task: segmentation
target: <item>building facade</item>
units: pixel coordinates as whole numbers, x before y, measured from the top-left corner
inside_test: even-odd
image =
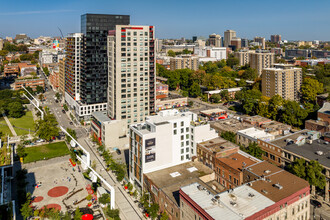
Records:
[[[259,52],[258,51],[255,53],[251,53],[249,54],[250,58],[250,67],[257,70],[258,76],[261,76],[263,68],[269,68],[273,66],[275,59],[275,54],[267,51],[263,51]]]
[[[209,35],[208,43],[209,41],[209,46],[220,47],[222,46],[221,41],[221,36],[216,34],[213,34]]]
[[[273,43],[277,43],[281,41],[281,35],[271,35],[271,42]]]
[[[65,58],[64,58],[59,61],[59,90],[60,94],[64,97],[65,91]]]
[[[265,38],[261,37],[255,37],[254,40],[254,42],[258,42],[261,47],[261,49],[265,49],[265,45],[266,47],[265,42]]]
[[[117,25],[114,31],[109,31],[108,42],[108,66],[109,70],[108,101],[108,115],[111,119],[122,120],[127,120],[127,125],[143,122],[147,116],[155,111],[156,87],[155,69],[154,32],[154,26],[139,26]]]
[[[235,38],[236,38],[236,31],[232,30],[228,30],[224,32],[224,47],[229,47],[230,44],[232,39]]]
[[[171,58],[170,61],[170,70],[173,71],[179,69],[185,69],[198,70],[199,64],[198,57],[194,57],[189,55],[181,55],[183,56]]]
[[[132,125],[130,126],[129,139],[130,148],[129,151],[129,177],[132,182],[136,183],[138,187],[142,188],[143,180],[143,174],[170,167],[190,161],[192,157],[196,155],[196,146],[198,142],[214,138],[218,136],[216,132],[210,128],[209,123],[202,124],[197,121],[197,115],[191,112],[187,112],[181,113],[176,110],[163,110],[158,115],[148,117],[145,123]]]
[[[129,25],[130,21],[130,17],[126,15],[91,14],[85,14],[81,16],[81,33],[83,33],[83,42],[81,62],[81,69],[80,98],[81,102],[86,105],[101,103],[107,103],[108,74],[108,66],[107,43],[108,31],[116,29],[116,25]]]
[[[202,47],[196,46],[194,49],[194,54],[200,57],[206,57],[215,58],[216,60],[220,60],[227,59],[227,51],[225,47],[211,47],[205,46],[207,47]]]
[[[299,101],[300,97],[299,92],[301,87],[302,81],[302,68],[295,68],[294,66],[285,64],[274,64],[274,68],[264,68],[262,72],[262,93],[263,95],[271,98],[275,95],[280,95],[283,99],[288,100],[295,101]]]

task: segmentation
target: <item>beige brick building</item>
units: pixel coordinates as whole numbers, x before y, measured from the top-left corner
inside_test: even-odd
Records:
[[[281,96],[283,99],[290,100],[294,100],[299,101],[299,93],[302,82],[302,68],[296,68],[292,65],[284,64],[274,64],[274,68],[267,68],[263,69],[262,74],[262,94],[268,97],[272,97],[277,94]]]
[[[234,56],[239,59],[239,66],[243,66],[250,63],[250,53],[255,53],[255,51],[253,50],[244,50],[240,51],[236,52],[235,51]]]
[[[198,70],[199,65],[198,58],[199,57],[185,56],[180,56],[182,57],[178,57],[172,58],[170,60],[170,70],[172,71],[178,69],[187,69]]]
[[[261,77],[262,71],[265,68],[269,68],[273,66],[275,58],[275,54],[274,53],[266,52],[258,52],[257,50],[257,52],[249,54],[249,59],[250,67],[256,69],[259,77],[260,75]]]

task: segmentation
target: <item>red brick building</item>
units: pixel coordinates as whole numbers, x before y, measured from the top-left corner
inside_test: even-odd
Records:
[[[4,65],[4,75],[7,76],[18,76],[19,74],[19,67],[17,63],[11,63]]]
[[[43,89],[45,86],[45,80],[43,79],[27,79],[21,78],[23,79],[18,79],[11,85],[14,90],[18,90],[23,89],[22,86],[27,87],[29,87],[33,89],[34,90],[36,90],[37,86],[41,86]]]
[[[51,72],[50,70],[49,80],[50,84],[54,87],[52,88],[58,89],[59,85],[59,71],[57,70],[52,70]]]

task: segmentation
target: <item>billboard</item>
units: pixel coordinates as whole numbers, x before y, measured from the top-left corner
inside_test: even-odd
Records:
[[[53,49],[58,49],[59,47],[59,40],[57,39],[55,40],[53,40],[53,47],[52,45]]]
[[[145,140],[145,163],[156,161],[155,160],[156,153],[155,148],[155,138],[153,138]]]

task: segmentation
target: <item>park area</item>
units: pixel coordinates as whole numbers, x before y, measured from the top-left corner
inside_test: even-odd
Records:
[[[3,136],[12,136],[12,134],[7,124],[6,125],[6,121],[2,118],[0,118],[0,132],[1,132]]]
[[[22,135],[26,135],[30,133],[29,132],[33,133],[35,129],[35,124],[33,118],[32,112],[31,111],[27,111],[26,114],[19,118],[9,118],[9,120],[14,128],[18,136]]]
[[[28,163],[37,161],[46,159],[45,160],[49,159],[66,155],[68,155],[70,152],[65,142],[61,141],[62,142],[58,142],[46,144],[38,146],[28,147],[25,148],[26,157],[24,157],[24,163]]]

